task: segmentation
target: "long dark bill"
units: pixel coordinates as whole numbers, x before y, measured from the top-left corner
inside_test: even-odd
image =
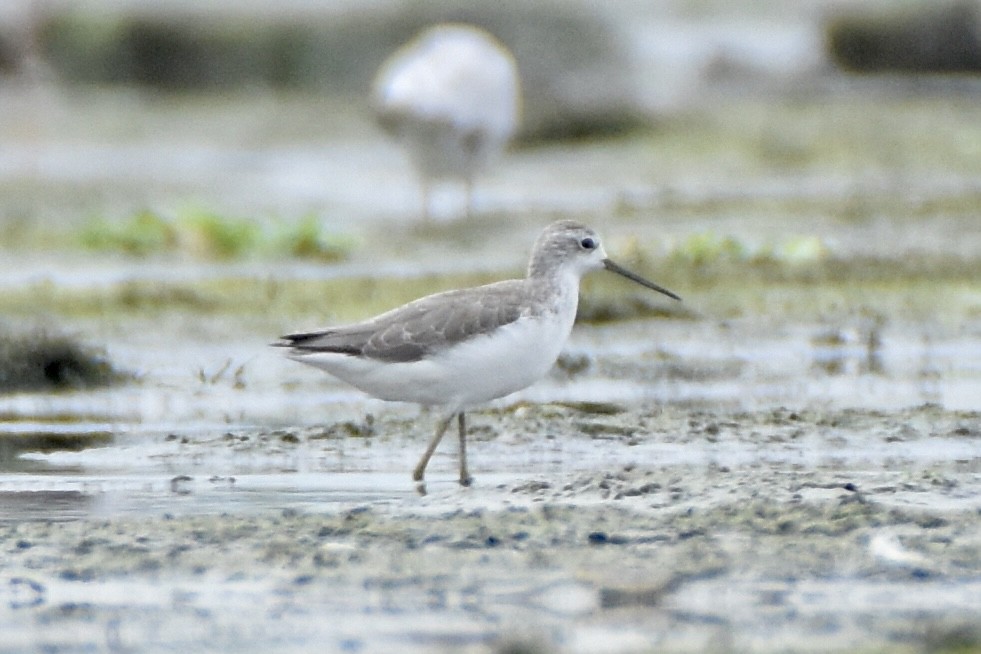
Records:
[[[620,266],[609,259],[604,259],[603,263],[606,269],[648,288],[680,301],[681,299],[678,295],[654,283],[649,281],[630,271]]]

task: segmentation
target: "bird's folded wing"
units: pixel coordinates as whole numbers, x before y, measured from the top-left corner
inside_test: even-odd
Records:
[[[291,347],[297,352],[334,352],[392,362],[409,362],[416,361],[477,336],[486,334],[501,326],[514,322],[522,316],[522,306],[511,282],[502,282],[477,289],[450,291],[421,299],[362,323],[319,331],[285,336],[282,345]]]

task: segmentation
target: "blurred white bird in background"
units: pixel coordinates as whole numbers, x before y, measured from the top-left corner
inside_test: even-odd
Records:
[[[505,147],[517,128],[520,108],[520,94],[517,68],[513,57],[506,47],[484,30],[465,24],[442,24],[428,29],[394,53],[381,67],[374,84],[374,101],[381,125],[403,142],[421,179],[424,218],[428,220],[432,213],[431,198],[434,183],[457,179],[464,184],[467,217],[473,213],[473,180]]]

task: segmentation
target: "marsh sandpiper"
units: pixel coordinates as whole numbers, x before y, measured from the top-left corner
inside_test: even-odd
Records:
[[[457,179],[464,183],[467,215],[472,213],[474,179],[504,148],[516,129],[519,117],[520,94],[517,68],[511,53],[495,37],[480,28],[463,24],[441,24],[427,30],[393,54],[382,66],[374,83],[374,105],[380,124],[404,144],[422,183],[423,218],[427,220],[432,213],[432,190],[436,181]]]
[[[467,487],[472,482],[467,468],[465,411],[479,404],[517,392],[545,376],[556,361],[572,329],[577,312],[580,280],[585,273],[604,268],[679,301],[676,294],[627,270],[609,259],[595,230],[570,220],[562,220],[549,225],[539,236],[532,251],[526,277],[426,296],[360,323],[285,336],[274,345],[290,348],[290,358],[322,369],[373,397],[442,408],[446,412],[414,471],[413,479],[421,485],[427,464],[454,417],[459,421],[459,483]]]

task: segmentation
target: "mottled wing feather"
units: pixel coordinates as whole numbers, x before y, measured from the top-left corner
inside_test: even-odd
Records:
[[[334,352],[356,355],[389,362],[410,362],[419,360],[439,349],[459,343],[515,321],[522,315],[523,306],[521,282],[508,281],[477,288],[452,291],[426,297],[362,323],[322,331],[283,337],[293,349],[303,352]]]

